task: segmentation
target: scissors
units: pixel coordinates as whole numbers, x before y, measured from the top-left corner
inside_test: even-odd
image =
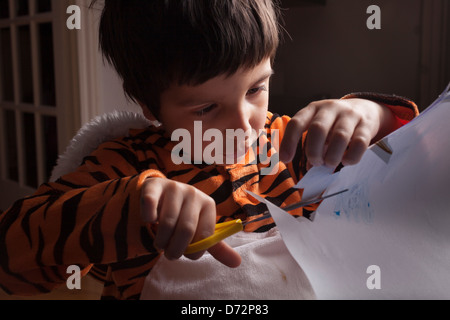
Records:
[[[241,219],[237,219],[221,223],[216,224],[214,234],[208,237],[196,242],[189,245],[184,253],[187,254],[191,254],[202,251],[206,250],[228,237],[237,233],[243,230],[246,225],[252,223],[270,218],[271,218],[269,211],[265,211],[259,218],[248,221],[243,222]],[[288,212],[296,209],[302,207],[319,202],[323,200],[337,195],[349,191],[346,189],[341,191],[331,194],[324,196],[317,197],[310,200],[303,201],[290,205],[283,207],[282,209]],[[313,220],[315,216],[311,216],[311,220]]]

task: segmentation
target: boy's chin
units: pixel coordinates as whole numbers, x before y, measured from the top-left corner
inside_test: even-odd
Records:
[[[224,166],[241,164],[245,164],[245,155],[239,157],[237,156],[231,156],[224,158],[222,162],[217,164],[219,166]]]
[[[219,165],[225,166],[229,165],[246,164],[248,164],[253,159],[249,159],[248,149],[243,152],[228,155],[224,155],[221,164],[216,164]]]
[[[242,164],[248,164],[249,162],[248,149],[246,150],[238,153],[228,154],[221,154],[217,156],[212,159],[203,159],[204,162],[211,165],[224,166]]]

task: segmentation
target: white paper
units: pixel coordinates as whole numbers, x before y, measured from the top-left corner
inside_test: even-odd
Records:
[[[343,168],[335,180],[327,187],[326,195],[348,188],[349,191],[326,200],[319,206],[314,222],[296,219],[274,205],[255,195],[261,201],[266,203],[291,254],[307,275],[319,299],[450,299],[450,94],[447,93],[417,118],[388,137],[393,153],[387,163],[374,152],[366,152],[359,164]],[[376,282],[381,288],[372,288]]]
[[[317,197],[332,183],[339,173],[333,173],[334,169],[326,166],[312,167],[307,173],[299,182],[295,187],[299,189],[303,189],[302,199],[306,201],[307,200]]]
[[[373,152],[381,159],[387,164],[388,164],[392,155],[392,148],[389,143],[387,138],[386,138],[371,147],[370,150]],[[388,150],[384,149],[388,147]]]

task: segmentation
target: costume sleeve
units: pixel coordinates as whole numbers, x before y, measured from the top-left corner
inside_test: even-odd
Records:
[[[41,185],[35,194],[14,203],[11,208],[0,215],[0,287],[9,294],[31,295],[48,292],[65,281],[71,275],[66,273],[69,265],[78,265],[86,274],[93,264],[105,264],[122,261],[155,252],[152,243],[153,237],[150,226],[140,220],[140,188],[147,177],[165,177],[158,169],[157,158],[148,151],[145,156],[140,155],[125,143],[118,141],[105,143],[85,159],[76,172],[64,176],[55,182]]]
[[[397,121],[399,124],[402,123],[404,124],[410,121],[419,114],[418,106],[412,101],[406,98],[400,96],[394,95],[381,94],[375,93],[362,92],[360,93],[352,93],[344,96],[342,99],[349,99],[356,98],[369,100],[377,102],[386,106],[393,112],[397,119],[402,121]]]

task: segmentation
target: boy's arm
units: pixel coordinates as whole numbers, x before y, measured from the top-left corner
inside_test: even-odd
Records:
[[[372,101],[387,107],[388,108],[387,112],[391,111],[394,117],[394,121],[388,133],[397,129],[411,120],[419,114],[416,104],[408,99],[393,95],[388,95],[372,93],[353,93],[343,97],[342,99],[364,99]],[[295,153],[293,156],[292,161],[286,164],[292,176],[298,182],[306,173],[308,169],[308,161],[305,150],[305,145],[307,130],[302,135],[300,142],[297,146]],[[285,131],[287,125],[291,118],[286,116],[281,117],[277,115],[273,115],[269,113],[265,128],[278,129],[280,133],[280,141],[282,141]],[[307,209],[314,210],[313,207]]]
[[[149,177],[165,177],[157,168],[155,158],[149,157],[141,162],[128,146],[110,141],[85,159],[84,163],[76,172],[62,177],[56,182],[42,185],[33,196],[19,200],[8,210],[0,216],[0,288],[11,294],[35,294],[47,292],[66,281],[68,265],[78,265],[86,273],[93,264],[106,264],[120,261],[155,252],[152,243],[153,236],[150,229],[140,218],[140,198],[142,182]],[[150,169],[142,170],[141,166]]]
[[[280,132],[280,136],[285,135],[281,140],[280,153],[280,158],[283,162],[288,163],[297,159],[297,163],[305,174],[308,166],[325,164],[336,166],[340,163],[355,164],[370,144],[402,126],[419,114],[418,108],[412,101],[398,96],[369,93],[354,93],[345,96],[340,100],[326,100],[314,102],[298,112],[289,122]],[[302,175],[296,173],[295,178],[301,179]],[[306,132],[309,132],[307,143],[305,144]],[[307,157],[301,157],[301,152],[306,152]]]

